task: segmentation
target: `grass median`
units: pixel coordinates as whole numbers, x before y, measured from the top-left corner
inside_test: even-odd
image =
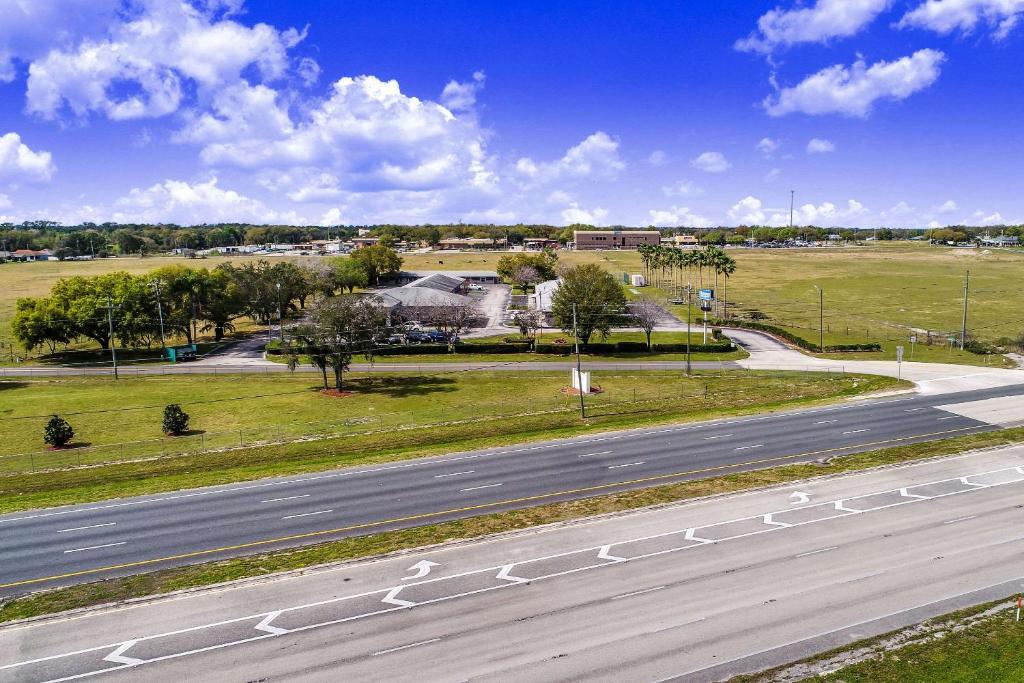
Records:
[[[578,416],[576,398],[561,396],[564,374],[526,373],[520,375],[469,373],[442,380],[479,399],[479,405],[463,404],[438,416],[446,395],[429,389],[438,378],[366,378],[367,403],[358,408],[359,395],[336,399],[309,390],[307,377],[300,392],[288,392],[281,387],[264,398],[271,403],[244,400],[197,404],[238,420],[272,420],[275,409],[295,417],[305,410],[339,410],[337,420],[344,423],[345,415],[373,415],[368,406],[377,405],[379,414],[388,406],[413,404],[432,418],[394,423],[387,421],[351,424],[342,435],[313,436],[306,440],[217,449],[173,455],[117,450],[103,455],[114,460],[0,475],[0,513],[317,471],[603,431],[780,409],[853,396],[898,386],[892,378],[842,374],[739,371],[686,377],[677,372],[602,373],[594,379],[606,392],[588,399],[587,420]],[[88,418],[132,435],[126,416],[150,430],[157,421],[167,394],[132,394],[123,380],[123,391],[107,380],[103,401],[113,401],[118,410],[88,413]],[[238,385],[243,378],[189,378],[209,396],[216,394],[216,381]],[[12,394],[12,410],[35,410],[20,389],[0,393],[0,401]],[[182,379],[168,377],[165,382],[149,380],[149,392],[164,392]],[[40,400],[60,400],[62,383],[56,381]],[[101,401],[88,382],[83,400]],[[540,400],[546,395],[559,396],[549,405]],[[125,412],[131,401],[139,401],[135,410]],[[226,386],[223,398],[231,398],[231,386]],[[93,409],[101,411],[106,403],[96,402]]]
[[[904,445],[833,459],[826,465],[814,463],[781,466],[610,494],[404,529],[360,536],[295,548],[111,579],[35,593],[0,604],[0,623],[25,618],[253,577],[329,563],[368,557],[460,539],[469,539],[553,523],[782,483],[828,474],[835,474],[957,453],[973,449],[1014,444],[1024,441],[1024,427],[929,442]]]
[[[833,683],[971,683],[979,681],[990,683],[1017,683],[1024,679],[1024,660],[1020,655],[1024,642],[1024,626],[1015,620],[1014,595],[1007,599],[983,604],[930,619],[913,626],[859,641],[797,662],[780,666],[760,673],[735,677],[729,683],[778,683],[797,680],[817,680]]]

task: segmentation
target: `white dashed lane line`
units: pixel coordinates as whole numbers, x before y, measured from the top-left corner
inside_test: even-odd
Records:
[[[798,554],[793,557],[799,558],[831,551],[839,548],[838,546],[834,546],[820,549]]]
[[[594,457],[599,456],[608,455],[613,453],[613,451],[602,451],[600,452],[596,452],[584,454],[579,455],[578,457],[581,458]]]
[[[112,522],[108,523],[105,523],[85,526],[59,530],[55,533],[63,533],[79,531],[110,526],[116,525],[116,522]]]
[[[608,466],[608,469],[613,469],[622,468],[641,465],[645,464],[646,460],[637,462]]]
[[[115,543],[111,543],[67,550],[63,551],[65,555],[66,554],[86,551],[99,549],[117,546],[124,545],[128,542],[117,542]]]
[[[712,436],[704,437],[704,440],[713,440],[723,438],[727,438],[733,436],[733,434],[726,434],[722,435],[716,435]]]
[[[502,483],[495,483],[461,489],[460,492],[466,492],[502,486]]]
[[[465,471],[449,473],[442,474],[436,475],[432,478],[442,478],[453,477],[471,474],[476,471],[471,470],[469,471]]]
[[[977,517],[977,515],[968,515],[970,516],[965,516],[949,520],[942,523],[945,525],[952,524],[973,519]]]
[[[661,590],[667,587],[663,585],[655,587],[619,595],[611,598],[611,600],[615,600],[627,598],[636,596]]]
[[[372,653],[372,656],[379,656],[412,648],[436,642],[440,641],[441,637],[428,640],[422,641],[405,645],[380,651]]]
[[[863,429],[851,430],[842,432],[842,435],[846,435],[855,434],[866,432],[871,430],[864,428]]]
[[[324,510],[306,513],[297,514],[293,515],[285,516],[280,519],[287,520],[291,519],[311,516],[325,514],[330,513],[334,511],[332,508],[328,510]]]
[[[756,444],[754,445],[750,445],[738,447],[733,450],[740,451],[752,449],[760,448],[764,446],[764,444]]]
[[[279,498],[270,499],[266,500],[262,500],[261,503],[271,503],[292,500],[304,498],[308,497],[312,494],[301,494],[303,495],[298,495]]]

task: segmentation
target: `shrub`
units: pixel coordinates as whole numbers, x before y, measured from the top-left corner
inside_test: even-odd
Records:
[[[63,448],[74,436],[74,431],[70,424],[58,415],[53,415],[47,423],[44,429],[44,442],[56,448]]]
[[[170,404],[165,407],[163,417],[162,426],[164,433],[175,436],[180,435],[188,430],[189,422],[189,417],[178,404]]]

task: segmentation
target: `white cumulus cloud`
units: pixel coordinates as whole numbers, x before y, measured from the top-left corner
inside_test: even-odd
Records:
[[[571,202],[568,207],[561,211],[561,217],[564,225],[578,224],[597,225],[602,224],[607,217],[609,211],[604,208],[584,209],[576,202]]]
[[[759,17],[757,30],[745,39],[738,40],[734,45],[737,50],[767,54],[778,48],[800,43],[819,43],[834,38],[852,36],[872,21],[891,4],[892,0],[817,0],[813,6],[784,10],[778,7]]]
[[[812,138],[807,145],[806,150],[808,154],[820,154],[835,152],[835,144],[829,140],[818,138]]]
[[[44,151],[34,151],[23,143],[19,134],[11,132],[0,136],[0,181],[33,181],[37,182],[50,180],[56,169],[50,152]]]
[[[763,207],[763,203],[760,199],[753,196],[747,196],[739,201],[729,209],[728,214],[729,220],[736,224],[743,224],[748,225],[755,224],[762,224],[765,219],[765,213]]]
[[[119,222],[172,222],[184,224],[192,224],[222,222],[245,222],[262,223],[295,221],[297,217],[270,209],[260,201],[243,195],[235,191],[219,187],[217,179],[212,178],[204,182],[190,182],[178,180],[167,180],[144,189],[136,188],[114,202],[113,220]]]
[[[763,137],[757,144],[755,149],[767,158],[771,158],[779,148],[781,144],[779,140],[767,137]]]
[[[649,225],[660,227],[676,226],[687,227],[709,227],[712,222],[702,216],[694,213],[687,207],[670,206],[672,207],[662,210],[649,210]]]
[[[659,149],[652,151],[648,158],[648,163],[655,167],[665,166],[669,161],[667,153],[662,150]]]
[[[229,18],[238,7],[210,1],[199,7],[177,0],[150,0],[127,5],[105,31],[82,37],[78,42],[55,48],[30,62],[27,86],[27,110],[46,118],[57,118],[66,108],[79,117],[97,111],[115,120],[162,116],[176,111],[191,87],[207,92],[257,73],[265,82],[282,77],[288,66],[287,51],[305,36],[294,29],[280,31],[262,22],[248,27]]]
[[[449,81],[445,86],[441,94],[441,103],[452,111],[466,111],[475,107],[477,94],[484,86],[486,78],[484,71],[478,71],[473,74],[472,80],[467,82]]]
[[[664,194],[669,197],[676,196],[697,196],[703,194],[703,189],[695,185],[692,181],[684,179],[672,185],[663,187],[662,189]]]
[[[948,213],[952,213],[958,209],[958,205],[955,201],[950,199],[937,206],[932,209],[936,212],[945,214]]]
[[[928,29],[941,34],[947,34],[957,30],[970,33],[982,22],[993,28],[995,37],[1000,40],[1006,38],[1010,31],[1017,26],[1024,11],[1024,0],[926,0],[904,15],[897,25],[901,28],[910,27]]]
[[[765,99],[763,105],[769,114],[776,117],[796,112],[812,115],[837,114],[853,117],[866,117],[878,100],[901,100],[933,84],[937,79],[945,56],[942,52],[931,49],[922,49],[912,54],[890,62],[881,61],[869,66],[861,59],[850,66],[834,65],[809,76],[795,86],[781,89],[778,93]]]
[[[721,152],[713,151],[708,151],[701,154],[697,157],[691,160],[690,164],[693,168],[710,173],[721,173],[727,171],[732,165]]]
[[[549,162],[538,162],[525,156],[516,162],[515,171],[521,177],[531,182],[547,182],[567,178],[601,177],[613,178],[626,167],[619,154],[619,142],[603,131],[597,131],[578,144],[569,149],[562,158]]]

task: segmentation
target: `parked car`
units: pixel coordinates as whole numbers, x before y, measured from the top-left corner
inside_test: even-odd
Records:
[[[412,321],[408,321],[403,324],[403,329],[410,330],[421,331],[421,327],[418,322]]]
[[[400,334],[392,334],[387,337],[386,342],[388,344],[406,344],[406,335]]]
[[[421,331],[415,330],[410,330],[405,336],[408,343],[417,344],[426,342],[428,343],[432,341],[430,335]]]
[[[431,342],[440,343],[447,343],[447,336],[442,332],[436,330],[425,333]]]
[[[468,289],[471,291],[484,291],[485,289],[482,285],[474,283],[472,283],[468,285]]]

